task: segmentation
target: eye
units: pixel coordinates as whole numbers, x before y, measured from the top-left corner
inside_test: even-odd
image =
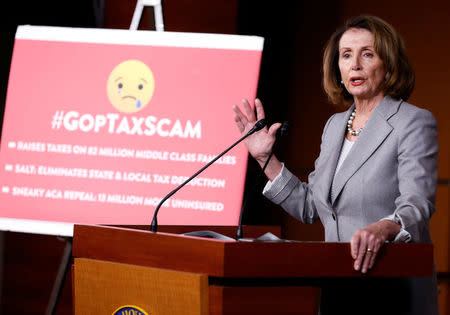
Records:
[[[371,58],[375,55],[374,54],[370,52],[368,52],[364,53],[364,56],[367,57]]]
[[[143,87],[143,85],[141,84],[139,84],[138,88],[141,90]]]
[[[119,82],[118,87],[120,90],[123,86],[123,84],[121,83],[120,84]]]

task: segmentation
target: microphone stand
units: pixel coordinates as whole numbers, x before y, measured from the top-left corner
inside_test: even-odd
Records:
[[[158,223],[157,222],[157,215],[162,204],[169,198],[193,179],[201,173],[207,168],[242,141],[252,134],[260,130],[266,126],[266,122],[263,118],[255,123],[254,127],[245,135],[227,149],[217,156],[193,175],[172,191],[161,200],[156,209],[154,213],[153,219],[151,223],[151,232],[157,232]]]
[[[240,213],[238,226],[236,234],[236,240],[242,239],[243,237],[242,221],[243,213],[246,208],[246,205],[249,199],[250,198],[246,198],[242,206]],[[255,181],[256,185],[252,187],[254,188],[259,185],[261,179],[264,175],[264,172],[270,160],[274,153],[277,142],[273,146],[272,150],[263,167],[259,173]],[[289,122],[285,121],[280,128],[279,133],[277,133],[281,136],[284,136],[288,131],[290,127]],[[254,191],[254,189],[253,188],[250,192],[250,196],[252,196]]]
[[[242,221],[243,213],[246,208],[247,203],[249,199],[250,198],[246,198],[242,206],[240,213],[238,227],[236,233],[236,240],[242,239],[243,237]],[[261,171],[258,175],[256,179],[256,185],[257,187],[259,183],[270,160],[272,156],[274,151],[272,150]],[[251,195],[253,195],[253,191],[254,189],[253,188],[250,192]]]

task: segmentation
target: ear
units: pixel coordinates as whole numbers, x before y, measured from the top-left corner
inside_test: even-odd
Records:
[[[387,81],[390,77],[391,76],[390,72],[387,72],[385,75],[385,81]]]

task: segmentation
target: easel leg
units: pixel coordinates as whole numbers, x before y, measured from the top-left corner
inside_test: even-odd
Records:
[[[164,27],[162,11],[162,7],[161,0],[137,0],[136,6],[129,29],[132,30],[137,30],[140,22],[143,10],[145,6],[152,6],[153,8],[154,17],[155,31],[164,31]]]
[[[2,312],[1,307],[2,303],[3,291],[3,284],[4,264],[4,239],[5,233],[4,231],[0,231],[0,313]]]
[[[52,291],[50,297],[46,312],[44,313],[47,315],[52,315],[56,314],[56,311],[58,304],[64,285],[67,274],[70,269],[72,252],[72,238],[67,238],[65,247],[61,262],[58,271]]]

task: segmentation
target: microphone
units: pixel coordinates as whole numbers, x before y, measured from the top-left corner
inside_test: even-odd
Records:
[[[288,121],[284,121],[282,124],[282,125],[278,131],[277,132],[277,136],[280,135],[278,136],[283,136],[287,134],[290,128],[290,123]]]
[[[207,168],[215,162],[221,157],[233,148],[238,144],[249,136],[265,127],[267,123],[266,123],[265,119],[261,119],[255,123],[251,130],[232,145],[224,151],[217,156],[206,165],[186,180],[167,195],[161,200],[156,209],[154,213],[153,219],[151,225],[151,232],[157,232],[158,223],[157,222],[157,215],[162,204],[169,198],[193,179],[201,173]]]
[[[241,209],[239,218],[239,222],[236,234],[236,240],[240,240],[243,236],[242,225],[242,219],[244,210],[245,210],[248,199],[247,197],[244,201]],[[270,154],[265,163],[255,182],[257,183],[253,186],[254,189],[254,187],[259,185],[260,180],[264,174],[264,172],[274,152],[275,143]],[[281,127],[277,131],[276,136],[283,136],[287,134],[290,128],[290,125],[288,121],[284,121],[286,122],[283,122]],[[249,194],[253,194],[253,190],[251,190]]]

